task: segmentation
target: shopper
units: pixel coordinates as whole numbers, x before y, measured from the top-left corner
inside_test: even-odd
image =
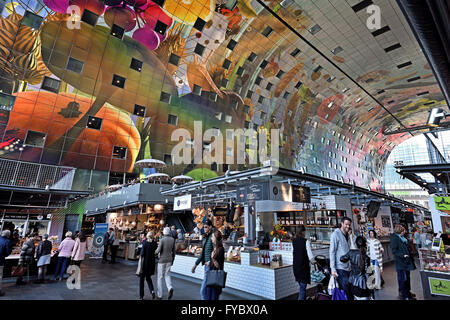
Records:
[[[152,296],[153,301],[155,298],[155,293],[153,283],[151,278],[155,273],[155,268],[156,262],[155,255],[158,245],[154,239],[154,233],[151,231],[147,233],[146,240],[143,242],[142,247],[140,254],[141,259],[143,259],[142,264],[141,273],[139,274],[140,280],[139,285],[140,299],[143,300],[144,298],[144,281],[146,281]]]
[[[366,252],[366,241],[364,237],[358,236],[355,241],[357,249],[352,249],[345,255],[340,258],[340,261],[346,263],[350,262],[351,268],[350,276],[349,281],[351,287],[351,291],[355,300],[368,300],[371,295],[371,290],[367,286],[367,269],[370,264],[370,260]]]
[[[173,264],[175,257],[175,240],[170,234],[170,228],[166,227],[163,230],[163,238],[160,240],[159,245],[155,252],[157,256],[159,253],[158,272],[158,284],[157,293],[158,299],[162,299],[162,286],[163,278],[165,278],[166,285],[168,290],[168,299],[170,300],[173,295],[173,290],[170,273],[170,269]]]
[[[339,259],[350,251],[350,241],[348,232],[350,228],[351,223],[351,219],[347,217],[343,217],[340,224],[340,228],[336,229],[331,235],[329,252],[330,258],[330,265],[332,273],[332,276],[336,278],[340,288],[346,292],[348,300],[352,300],[351,289],[349,284],[350,268],[350,262],[343,262]]]
[[[305,233],[306,229],[304,225],[300,225],[297,232],[296,237],[292,240],[293,252],[293,270],[295,278],[298,283],[300,288],[299,291],[298,300],[306,300],[306,291],[307,285],[311,283],[310,274],[310,262],[314,260],[309,240],[305,240]]]
[[[212,233],[211,240],[214,246],[214,248],[211,254],[210,270],[224,270],[224,266],[225,254],[222,240],[223,238],[221,232],[216,230]],[[222,292],[222,288],[218,287],[206,287],[205,292],[206,296],[206,300],[219,300],[219,297]]]
[[[5,258],[11,254],[12,250],[12,248],[11,243],[9,239],[10,235],[11,234],[9,230],[5,230],[1,233],[0,242],[0,296],[4,296],[5,294],[2,290],[3,272],[5,260]]]
[[[202,250],[201,254],[196,261],[194,266],[192,268],[192,273],[194,273],[197,266],[201,263],[204,265],[204,276],[201,287],[200,291],[201,295],[201,300],[207,300],[206,291],[206,274],[210,269],[211,254],[214,248],[211,237],[212,235],[212,230],[213,226],[211,220],[205,220],[204,227],[205,235],[202,240]]]
[[[85,258],[85,254],[87,249],[87,239],[84,232],[83,231],[79,233],[79,234],[75,241],[75,242],[71,257],[74,264],[78,266],[80,266],[82,262]]]
[[[408,248],[408,240],[404,237],[407,232],[404,226],[398,224],[395,226],[394,231],[395,232],[391,237],[391,246],[392,252],[395,258],[395,263],[396,267],[399,290],[402,300],[408,300],[415,299],[415,295],[411,293],[410,278],[410,271],[415,269],[414,261],[410,252]]]
[[[421,247],[421,233],[419,228],[415,228],[414,230],[413,237],[413,243],[416,249],[417,253],[417,255],[419,254],[419,250]]]
[[[173,224],[171,227],[170,234],[176,241],[177,238],[177,233],[176,228]]]
[[[118,229],[116,227],[115,230],[111,228],[112,232],[111,231],[109,242],[110,242],[111,252],[111,261],[108,263],[113,264],[117,263],[116,262],[116,258],[119,245],[119,238],[117,237],[118,231],[117,233]]]
[[[63,280],[63,276],[66,270],[68,263],[70,260],[75,243],[75,242],[72,238],[72,232],[68,231],[65,235],[66,238],[62,241],[58,248],[58,259],[54,277],[56,281],[61,280]]]
[[[44,283],[47,270],[47,266],[50,264],[52,247],[52,242],[48,240],[49,235],[48,234],[44,234],[42,238],[43,238],[41,242],[39,243],[36,255],[38,271],[38,278],[36,282],[37,283]]]
[[[33,234],[30,236],[26,236],[26,238],[22,246],[19,258],[19,262],[18,265],[21,266],[25,267],[27,271],[27,275],[29,275],[29,266],[33,263],[35,254],[35,243],[38,239],[37,234]],[[24,285],[27,283],[23,281],[23,276],[18,276],[16,282],[16,284],[20,285]]]
[[[370,259],[371,264],[375,272],[376,281],[375,286],[378,290],[383,284],[382,274],[383,270],[383,256],[382,254],[384,250],[381,243],[377,238],[376,230],[369,230],[369,238],[367,242],[368,244],[368,249],[367,253]]]
[[[108,250],[110,247],[110,241],[111,235],[113,231],[113,228],[109,228],[108,232],[105,233],[103,240],[104,249],[103,252],[102,263],[104,263],[108,262],[107,256],[108,254]]]
[[[181,231],[181,229],[177,229],[177,238],[175,239],[180,240],[184,240],[184,237]]]

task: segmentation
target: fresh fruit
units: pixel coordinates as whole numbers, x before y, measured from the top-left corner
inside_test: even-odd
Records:
[[[104,15],[105,23],[112,28],[113,24],[120,26],[127,32],[134,29],[136,25],[136,16],[134,11],[130,8],[125,6],[126,7],[117,6],[119,7],[109,7],[106,11]]]
[[[85,8],[86,9],[100,16],[104,13],[106,7],[104,3],[99,0],[70,0],[69,3],[70,5],[74,5],[79,6],[80,10],[81,15]]]
[[[140,42],[148,48],[148,49],[153,50],[157,49],[160,43],[160,38],[158,34],[152,29],[146,26],[147,27],[141,28],[136,30],[133,35],[132,38]]]
[[[67,9],[69,6],[69,0],[44,0],[43,2],[47,7],[56,12],[65,14]]]
[[[154,29],[158,20],[165,24],[170,28],[171,27],[173,23],[173,19],[168,16],[160,7],[152,2],[151,2],[144,12],[144,19],[149,27],[152,29]]]
[[[214,0],[166,0],[163,7],[164,11],[168,14],[173,18],[180,22],[185,24],[192,25],[196,22],[197,18],[202,18],[205,22],[211,19],[214,13]]]

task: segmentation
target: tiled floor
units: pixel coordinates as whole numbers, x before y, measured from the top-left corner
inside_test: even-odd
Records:
[[[3,290],[7,293],[0,300],[32,300],[36,299],[61,300],[90,300],[95,299],[108,300],[112,299],[125,300],[138,300],[138,279],[135,274],[136,262],[126,261],[121,261],[117,264],[103,264],[98,260],[86,260],[81,268],[81,290],[68,289],[65,281],[40,284],[29,283],[23,286],[17,286],[12,278],[4,278]],[[175,276],[172,279],[174,290],[173,300],[200,300],[200,283],[196,280],[188,280]],[[380,300],[397,300],[398,292],[395,268],[393,264],[385,266],[384,277],[386,283],[383,289],[376,292],[376,298]],[[221,296],[222,300],[250,300],[259,299],[258,297],[233,290],[225,289]],[[422,289],[419,271],[415,270],[411,274],[411,281],[412,291],[417,294],[419,301],[423,299]],[[146,285],[146,299],[150,298],[148,289]],[[167,291],[164,287],[164,299],[167,299]],[[155,275],[152,282],[156,285]],[[294,300],[297,297],[289,297]]]

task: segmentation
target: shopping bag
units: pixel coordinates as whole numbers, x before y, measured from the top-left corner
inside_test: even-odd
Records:
[[[23,276],[26,272],[27,271],[27,267],[23,266],[14,266],[12,267],[11,276],[14,277],[19,277]]]
[[[211,270],[206,273],[206,286],[209,287],[217,287],[224,288],[225,286],[227,274],[225,271],[221,270]]]
[[[332,276],[331,275],[330,280],[328,286],[328,294],[331,295],[332,295],[332,293],[336,286],[336,281],[334,277]]]
[[[136,275],[139,276],[142,274],[143,270],[142,271],[143,267],[143,260],[141,256],[139,256],[138,266],[136,271]]]
[[[347,296],[344,290],[340,289],[337,283],[335,278],[333,277],[332,277],[335,283],[335,287],[332,291],[332,300],[348,300]]]

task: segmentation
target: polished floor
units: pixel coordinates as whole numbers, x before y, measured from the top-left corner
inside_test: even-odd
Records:
[[[4,279],[3,290],[6,294],[0,300],[33,300],[37,299],[56,300],[135,300],[139,298],[138,289],[138,279],[135,274],[137,262],[119,260],[118,264],[102,264],[100,260],[87,259],[81,267],[81,274],[80,289],[69,289],[65,281],[59,282],[49,282],[42,284],[34,284],[31,279],[27,285],[17,286],[14,279],[8,278]],[[174,288],[173,300],[200,300],[200,282],[196,280],[190,280],[174,275],[172,281]],[[383,275],[386,283],[383,289],[376,291],[376,300],[398,300],[398,292],[395,268],[393,264],[386,266]],[[256,300],[261,298],[238,291],[226,288],[219,299],[224,300]],[[411,284],[412,290],[417,296],[418,301],[423,299],[423,295],[419,270],[414,270],[411,275]],[[145,286],[146,299],[151,299],[147,286]],[[164,287],[163,299],[167,299],[167,291]],[[287,299],[296,299],[293,295]],[[153,281],[156,286],[156,276]]]

